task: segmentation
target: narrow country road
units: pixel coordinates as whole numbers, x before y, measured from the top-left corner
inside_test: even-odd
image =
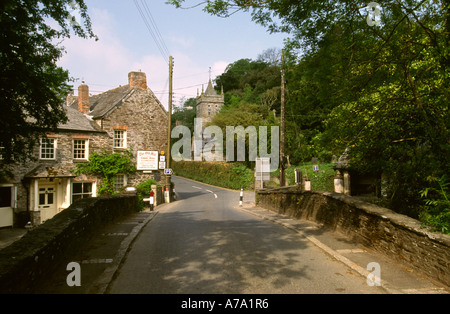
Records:
[[[333,259],[306,239],[279,225],[248,214],[235,208],[239,203],[239,193],[202,184],[180,178],[173,177],[180,200],[164,206],[156,217],[143,229],[131,248],[114,281],[110,286],[109,293],[157,293],[161,294],[180,293],[191,294],[210,293],[215,294],[272,293],[384,293],[383,288],[367,285],[366,279],[343,264]]]

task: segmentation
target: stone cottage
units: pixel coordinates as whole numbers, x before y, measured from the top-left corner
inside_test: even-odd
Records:
[[[147,85],[146,73],[141,72],[129,72],[128,77],[128,84],[97,95],[89,96],[89,87],[83,83],[78,90],[78,97],[68,96],[67,105],[72,108],[76,108],[94,121],[97,126],[111,138],[110,144],[113,151],[118,152],[132,149],[133,155],[137,160],[139,152],[167,152],[168,124],[168,113]],[[150,178],[160,181],[160,173],[159,169],[140,167],[144,170],[139,171],[134,175],[124,176],[124,186],[134,186]]]
[[[24,226],[29,220],[34,225],[38,225],[68,207],[78,199],[97,196],[98,177],[83,175],[75,175],[73,171],[78,163],[88,162],[91,154],[95,152],[118,152],[131,149],[136,162],[139,154],[151,152],[157,160],[160,152],[167,150],[168,114],[159,101],[148,87],[145,72],[130,72],[128,84],[91,97],[88,85],[81,84],[78,89],[78,96],[68,95],[65,108],[67,112],[68,122],[59,126],[55,132],[50,132],[40,139],[34,153],[36,160],[21,164],[4,165],[14,176],[0,178],[0,227],[13,226]],[[134,186],[150,178],[160,180],[161,176],[159,168],[146,166],[132,175],[117,175],[115,183],[116,190],[129,186]]]

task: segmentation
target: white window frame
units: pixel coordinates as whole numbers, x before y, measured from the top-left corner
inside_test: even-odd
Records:
[[[127,147],[127,131],[125,130],[118,129],[114,129],[113,142],[113,148],[124,149],[128,148]],[[122,144],[122,146],[117,146],[116,143],[118,140],[119,144]],[[118,134],[120,134],[123,136],[119,137],[115,136]]]
[[[93,182],[72,182],[71,191],[72,189],[71,198],[71,203],[73,203],[73,199],[74,195],[76,196],[81,195],[82,197],[81,199],[95,197],[96,195],[95,186]],[[82,189],[81,193],[74,193],[74,184],[81,184],[82,188]],[[87,193],[84,190],[84,184],[91,184],[91,192]],[[84,197],[86,195],[91,195],[88,197]]]
[[[119,174],[114,177],[114,188],[115,192],[117,192],[122,188],[126,187],[128,182],[128,178],[126,174]],[[119,178],[122,182],[121,183],[117,183],[117,181]]]
[[[39,152],[39,156],[41,160],[56,160],[56,153],[57,143],[57,139],[53,138],[41,138],[40,141]],[[45,148],[43,147],[44,143],[43,144],[44,139],[46,141],[53,141],[53,151],[51,154],[54,156],[50,158],[46,157],[43,157],[43,149],[48,150],[46,149],[50,149],[46,147]],[[47,154],[47,151],[44,153]]]
[[[72,156],[74,160],[88,160],[89,158],[89,139],[73,139],[72,142]],[[81,152],[83,150],[77,147],[76,146],[76,141],[83,141],[84,143],[84,157],[77,157],[76,154],[77,152]]]

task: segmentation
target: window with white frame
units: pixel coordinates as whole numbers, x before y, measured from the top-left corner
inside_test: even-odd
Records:
[[[93,196],[93,189],[92,185],[94,185],[90,182],[84,183],[73,183],[72,186],[72,203],[78,200],[86,198],[89,198]]]
[[[73,142],[73,158],[76,159],[80,159],[87,160],[88,158],[88,140],[86,139],[74,139]]]
[[[114,129],[114,148],[127,148],[126,137],[127,134],[125,130]]]
[[[116,175],[114,179],[114,186],[115,192],[118,192],[122,189],[127,185],[127,176],[125,175]]]
[[[51,160],[55,159],[56,145],[56,139],[50,138],[41,138],[40,145],[40,159],[44,159]]]

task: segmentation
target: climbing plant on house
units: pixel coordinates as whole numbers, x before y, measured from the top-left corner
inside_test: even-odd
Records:
[[[119,174],[131,174],[136,172],[136,167],[133,158],[132,151],[129,150],[125,152],[116,152],[112,154],[106,152],[100,153],[95,153],[91,154],[89,162],[78,164],[75,170],[76,175],[83,174],[94,175],[100,177],[101,181],[97,191],[99,196],[111,195],[115,194],[114,183],[115,177]]]

